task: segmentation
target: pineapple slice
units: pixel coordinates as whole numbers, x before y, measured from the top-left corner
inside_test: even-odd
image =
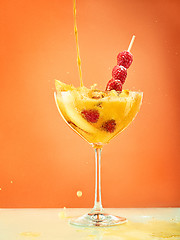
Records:
[[[75,87],[71,85],[66,84],[58,80],[55,80],[55,86],[57,91],[66,91],[75,90]]]
[[[94,126],[82,117],[81,112],[82,109],[80,107],[81,101],[82,101],[78,96],[77,92],[74,91],[73,93],[61,93],[63,94],[63,98],[61,95],[57,94],[57,104],[59,109],[62,114],[63,118],[64,116],[68,116],[64,118],[68,118],[71,122],[84,131],[90,134],[92,133],[92,135],[95,131],[98,132],[99,130],[94,127],[96,126]]]

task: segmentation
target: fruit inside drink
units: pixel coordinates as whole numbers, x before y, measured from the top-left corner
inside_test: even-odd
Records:
[[[132,121],[136,115],[139,110],[141,104],[142,98],[142,93],[125,90],[118,92],[114,90],[110,91],[102,91],[90,89],[84,87],[76,88],[72,86],[62,83],[56,80],[56,87],[57,91],[56,100],[58,107],[62,116],[70,127],[82,137],[95,147],[101,147],[108,142],[119,133],[125,129]]]

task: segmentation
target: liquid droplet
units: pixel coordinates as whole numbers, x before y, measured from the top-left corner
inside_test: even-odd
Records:
[[[82,196],[82,191],[77,191],[77,196],[80,197]]]

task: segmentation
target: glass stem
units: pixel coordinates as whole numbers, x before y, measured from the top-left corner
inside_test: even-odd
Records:
[[[95,148],[95,200],[94,204],[93,211],[102,211],[103,209],[101,199],[101,154],[102,148]]]

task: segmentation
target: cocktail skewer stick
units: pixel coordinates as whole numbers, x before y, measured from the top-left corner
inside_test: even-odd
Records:
[[[135,39],[135,35],[133,35],[133,36],[130,43],[127,51],[130,52],[131,49],[134,41]]]

